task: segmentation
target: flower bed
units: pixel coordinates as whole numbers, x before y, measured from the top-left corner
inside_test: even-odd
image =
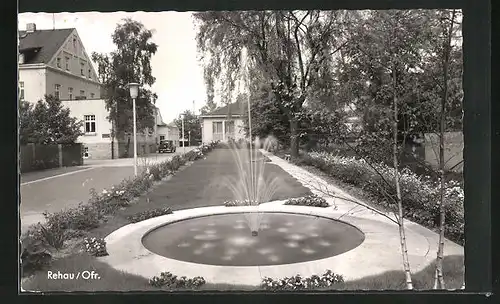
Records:
[[[173,213],[170,207],[166,207],[162,208],[159,208],[151,210],[147,210],[134,215],[128,217],[129,220],[133,223],[134,223],[146,220],[151,218],[169,214]]]
[[[170,289],[177,289],[181,288],[188,289],[193,289],[198,288],[206,283],[205,279],[202,277],[187,278],[186,276],[178,277],[169,272],[162,272],[159,276],[155,276],[149,280],[150,285],[157,287],[166,287]]]
[[[395,170],[383,164],[368,164],[365,160],[352,157],[344,157],[324,152],[313,152],[302,155],[300,164],[315,166],[331,176],[343,182],[359,187],[369,194],[381,206],[394,209],[396,193],[394,182]],[[439,195],[440,187],[438,182],[433,182],[430,178],[418,176],[410,170],[405,168],[400,171],[400,182],[403,199],[403,206],[406,218],[431,229],[438,227],[439,223]],[[458,182],[449,180],[446,184],[445,202],[446,218],[445,236],[450,239],[460,244],[464,245],[464,210],[463,205],[464,193]]]
[[[158,164],[151,165],[142,173],[135,177],[123,180],[120,184],[99,193],[92,191],[87,204],[82,203],[78,206],[53,213],[44,213],[46,223],[32,226],[22,238],[23,254],[23,270],[26,263],[26,269],[37,269],[40,267],[36,263],[47,265],[47,257],[51,257],[50,248],[60,249],[68,239],[84,236],[86,232],[100,226],[106,220],[106,216],[111,215],[120,208],[129,206],[133,199],[143,194],[154,185],[155,181],[159,181],[172,174],[189,161],[194,161],[202,158],[216,147],[218,143],[214,142],[209,144],[205,144],[181,156],[176,155],[171,160]],[[150,214],[141,216],[145,217],[165,214],[166,210],[155,210]],[[30,255],[36,255],[33,259]]]
[[[283,204],[288,205],[309,206],[316,207],[320,207],[324,208],[329,206],[329,205],[325,199],[314,194],[303,197],[289,199]]]
[[[327,270],[324,274],[320,276],[314,275],[313,276],[304,278],[298,275],[291,277],[286,277],[282,279],[275,280],[271,278],[266,277],[262,279],[261,287],[266,290],[277,291],[289,290],[291,291],[298,290],[313,289],[317,289],[329,287],[337,283],[344,283],[343,275],[334,274],[331,270]]]
[[[258,205],[260,204],[256,201],[254,201],[247,199],[247,200],[240,201],[242,200],[234,200],[226,201],[224,202],[224,206],[228,207],[245,206],[249,206]]]

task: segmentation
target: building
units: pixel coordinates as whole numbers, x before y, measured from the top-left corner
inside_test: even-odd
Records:
[[[244,108],[242,104],[238,102],[236,102],[214,110],[210,113],[200,116],[202,127],[202,142],[207,143],[213,141],[219,141],[226,142],[230,139],[237,141],[241,139],[245,139],[246,137],[243,118]]]
[[[37,30],[35,24],[30,23],[24,31],[19,31],[19,99],[35,103],[43,99],[45,95],[53,95],[61,100],[100,99],[101,86],[97,78],[97,74],[92,65],[91,61],[75,28],[69,29]]]
[[[156,143],[158,143],[163,140],[172,140],[175,146],[179,146],[179,130],[177,126],[173,123],[166,124],[163,120],[160,112],[157,108],[156,115]]]
[[[84,157],[92,159],[107,159],[133,156],[133,134],[128,134],[121,138],[112,138],[112,125],[108,118],[109,112],[106,108],[105,100],[101,99],[101,86],[97,78],[97,74],[85,49],[75,29],[37,30],[35,24],[28,24],[25,31],[19,31],[19,99],[35,103],[43,99],[45,95],[52,95],[60,100],[65,107],[69,108],[72,116],[84,122],[84,135],[79,137],[77,141],[84,145]],[[138,155],[156,152],[155,130],[138,131],[137,138],[138,139]]]

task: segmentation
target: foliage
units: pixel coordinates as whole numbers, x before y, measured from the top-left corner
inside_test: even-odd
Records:
[[[20,101],[19,110],[19,119],[20,127],[19,131],[21,144],[31,143],[44,144],[51,144],[74,143],[79,136],[83,135],[82,129],[83,123],[70,115],[70,110],[62,105],[62,102],[51,95],[47,95],[44,100],[40,100],[34,105],[27,101]]]
[[[333,55],[340,49],[343,42],[340,33],[343,29],[343,19],[348,13],[344,11],[314,11],[305,12],[291,11],[266,11],[210,12],[193,14],[200,25],[197,37],[199,51],[204,55],[205,65],[205,78],[207,83],[214,83],[215,79],[219,80],[223,87],[223,100],[228,100],[241,79],[251,91],[266,84],[270,84],[266,90],[274,95],[280,108],[289,119],[290,142],[294,156],[298,153],[297,126],[296,116],[302,109],[311,89],[318,79],[327,79],[323,76],[332,71],[328,68],[332,63]]]
[[[359,187],[372,196],[377,204],[385,208],[394,209],[395,187],[384,182],[394,179],[394,169],[382,163],[376,164],[368,164],[366,160],[353,157],[344,157],[329,153],[319,152],[314,152],[303,155],[304,164],[315,166],[331,176],[343,182]],[[405,210],[404,217],[431,229],[435,229],[439,223],[439,184],[427,177],[421,177],[407,169],[403,169],[400,173],[401,188]],[[446,224],[445,231],[446,237],[460,244],[464,245],[464,209],[463,204],[464,192],[457,181],[447,181],[446,186],[445,207],[446,215],[449,220]]]
[[[198,288],[205,284],[206,282],[204,278],[199,276],[191,278],[187,278],[186,276],[178,277],[169,272],[162,272],[159,276],[155,276],[149,280],[150,285],[157,287],[165,287],[173,289],[186,288],[195,289],[193,288]]]
[[[194,113],[188,110],[187,110],[180,114],[178,118],[174,120],[174,124],[178,127],[179,131],[179,138],[182,138],[183,134],[182,133],[182,119],[181,115],[183,114],[185,115],[184,120],[184,133],[185,131],[184,137],[189,140],[189,133],[190,131],[190,140],[189,144],[191,147],[194,143],[202,141],[201,128],[201,122],[198,116]]]
[[[292,198],[288,199],[285,203],[285,205],[295,205],[304,206],[323,207],[321,208],[329,207],[329,205],[325,199],[314,194],[303,197],[297,198]]]
[[[52,256],[48,250],[45,244],[38,238],[36,238],[31,235],[27,235],[22,241],[21,260],[21,267],[23,276],[34,271],[42,269],[50,264]]]
[[[106,250],[106,243],[104,239],[100,238],[94,238],[96,237],[89,238],[89,237],[84,239],[85,251],[91,255],[97,257],[109,255],[108,254]]]
[[[152,218],[173,213],[170,207],[165,207],[161,208],[158,208],[150,210],[146,210],[128,217],[129,220],[133,223],[134,223],[146,220]]]
[[[151,58],[157,51],[158,46],[152,41],[153,31],[146,29],[142,23],[127,18],[118,24],[111,38],[117,49],[109,54],[99,54],[94,52],[91,57],[98,66],[98,73],[105,92],[106,109],[110,112],[108,119],[113,123],[115,135],[119,137],[132,133],[132,102],[127,84],[133,82],[139,83],[140,87],[139,94],[136,100],[137,118],[137,129],[154,128],[155,102],[158,96],[149,89],[154,84],[155,79],[152,75]]]
[[[232,200],[226,201],[222,204],[227,207],[246,206],[252,206],[260,204],[256,201],[253,201],[248,199],[244,200]]]
[[[277,291],[291,291],[298,290],[315,289],[329,287],[333,286],[336,284],[345,282],[342,275],[334,274],[331,270],[327,270],[325,273],[320,276],[316,275],[309,277],[303,277],[299,275],[294,276],[276,280],[271,278],[266,277],[262,279],[261,287],[266,290]]]

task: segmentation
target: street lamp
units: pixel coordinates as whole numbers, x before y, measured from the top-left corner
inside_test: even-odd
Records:
[[[184,124],[185,114],[181,114],[182,124],[182,137],[183,149],[183,153],[185,153],[185,144],[184,137],[185,139],[184,132]]]
[[[188,145],[189,147],[191,142],[190,139],[191,130],[189,130],[188,133]]]
[[[130,94],[131,97],[133,102],[133,127],[134,147],[134,175],[137,176],[137,136],[136,115],[136,99],[138,95],[139,88],[139,84],[137,83],[129,83],[128,86],[129,86]]]

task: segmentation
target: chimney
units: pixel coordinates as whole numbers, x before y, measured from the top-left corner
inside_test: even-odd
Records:
[[[30,33],[32,33],[36,31],[36,24],[34,23],[28,23],[26,27],[26,31]]]

